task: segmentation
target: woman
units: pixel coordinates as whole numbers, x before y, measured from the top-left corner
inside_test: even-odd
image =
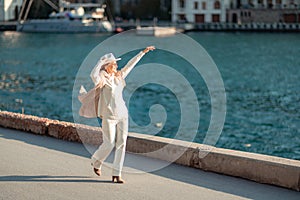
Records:
[[[126,85],[124,80],[129,73],[133,68],[145,54],[155,49],[155,46],[149,46],[139,53],[128,62],[125,67],[118,71],[117,61],[120,60],[115,58],[112,53],[107,54],[102,57],[101,58],[96,66],[91,73],[91,77],[94,82],[96,88],[100,89],[99,99],[96,112],[98,117],[102,118],[103,142],[101,146],[96,150],[92,157],[92,166],[94,167],[94,171],[99,177],[101,174],[101,166],[114,147],[116,148],[113,164],[112,179],[113,182],[124,183],[124,181],[121,177],[121,172],[124,162],[126,142],[128,133],[128,113],[122,94],[123,89]]]

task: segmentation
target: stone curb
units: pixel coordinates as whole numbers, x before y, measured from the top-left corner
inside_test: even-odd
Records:
[[[21,113],[15,113],[4,111],[0,111],[0,126],[7,128],[10,128],[27,132],[29,132],[41,135],[45,135],[73,142],[77,142],[94,145],[100,145],[102,142],[101,132],[101,128],[98,128],[80,124],[77,124],[55,120],[53,120],[46,118],[41,118],[36,116],[20,114]],[[80,134],[80,138],[78,133],[83,133],[85,134]]]
[[[74,142],[85,143],[83,144],[100,145],[102,142],[102,133],[101,128],[98,128],[80,124],[77,124],[55,120],[50,120],[48,127],[48,135],[56,138]]]
[[[17,113],[8,112],[4,111],[0,111],[0,126],[8,128],[11,128],[23,131],[30,132],[41,135],[46,135],[48,127],[49,121],[49,119],[45,118],[35,117],[37,116],[25,115]]]
[[[208,146],[200,144],[147,135],[135,133],[129,133],[126,150],[131,153],[135,153],[191,167],[223,174],[247,179],[262,183],[270,184],[300,191],[300,161],[265,155],[225,149]],[[0,111],[0,126],[33,133],[41,135],[45,135],[73,142],[79,142],[87,144],[98,145],[102,143],[102,133],[100,128],[66,122],[22,114]]]
[[[184,152],[175,162],[175,163],[207,171],[248,179],[260,183],[270,184],[300,191],[300,161],[265,155],[212,147],[209,147],[205,145],[180,141],[175,141],[172,139],[166,138],[162,138],[155,136],[151,136],[151,137],[135,133],[131,133],[128,142],[127,151],[167,161],[172,161],[172,154],[177,154],[180,149],[185,148]],[[167,148],[164,151],[156,154],[147,154],[147,152],[152,152],[163,147]]]

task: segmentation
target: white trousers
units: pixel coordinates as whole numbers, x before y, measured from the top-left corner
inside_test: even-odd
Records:
[[[128,118],[124,118],[124,119],[117,120],[113,119],[103,119],[102,122],[103,142],[100,146],[95,152],[92,157],[92,165],[97,169],[101,169],[103,163],[105,159],[106,159],[113,149],[115,146],[115,154],[113,163],[112,176],[121,176],[121,173],[124,161],[125,155],[126,142],[128,134]]]

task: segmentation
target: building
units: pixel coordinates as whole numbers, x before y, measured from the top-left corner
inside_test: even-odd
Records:
[[[241,8],[245,9],[249,8],[258,9],[264,9],[262,8],[269,9],[288,9],[299,8],[299,5],[300,1],[298,0],[230,0],[229,3],[231,9],[234,8]]]
[[[171,0],[121,0],[120,3],[121,17],[125,19],[132,19],[151,20],[155,18],[159,20],[170,20],[171,12]]]
[[[242,24],[243,23],[251,23],[255,22],[270,23],[300,23],[300,0],[172,0],[172,22],[179,22],[202,23],[225,23],[225,22]]]
[[[23,0],[0,0],[0,21],[4,21],[17,20],[18,18],[21,6],[22,6]]]
[[[300,23],[300,0],[231,0],[229,4],[229,8],[227,10],[227,22],[234,23],[242,24],[249,23]]]
[[[201,23],[222,22],[226,22],[226,1],[229,1],[227,0],[172,0],[172,22],[180,22]]]

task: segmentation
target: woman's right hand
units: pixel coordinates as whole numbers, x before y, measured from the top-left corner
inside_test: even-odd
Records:
[[[149,53],[147,52],[151,51],[155,50],[155,46],[150,46],[146,47],[143,51],[145,53]]]

